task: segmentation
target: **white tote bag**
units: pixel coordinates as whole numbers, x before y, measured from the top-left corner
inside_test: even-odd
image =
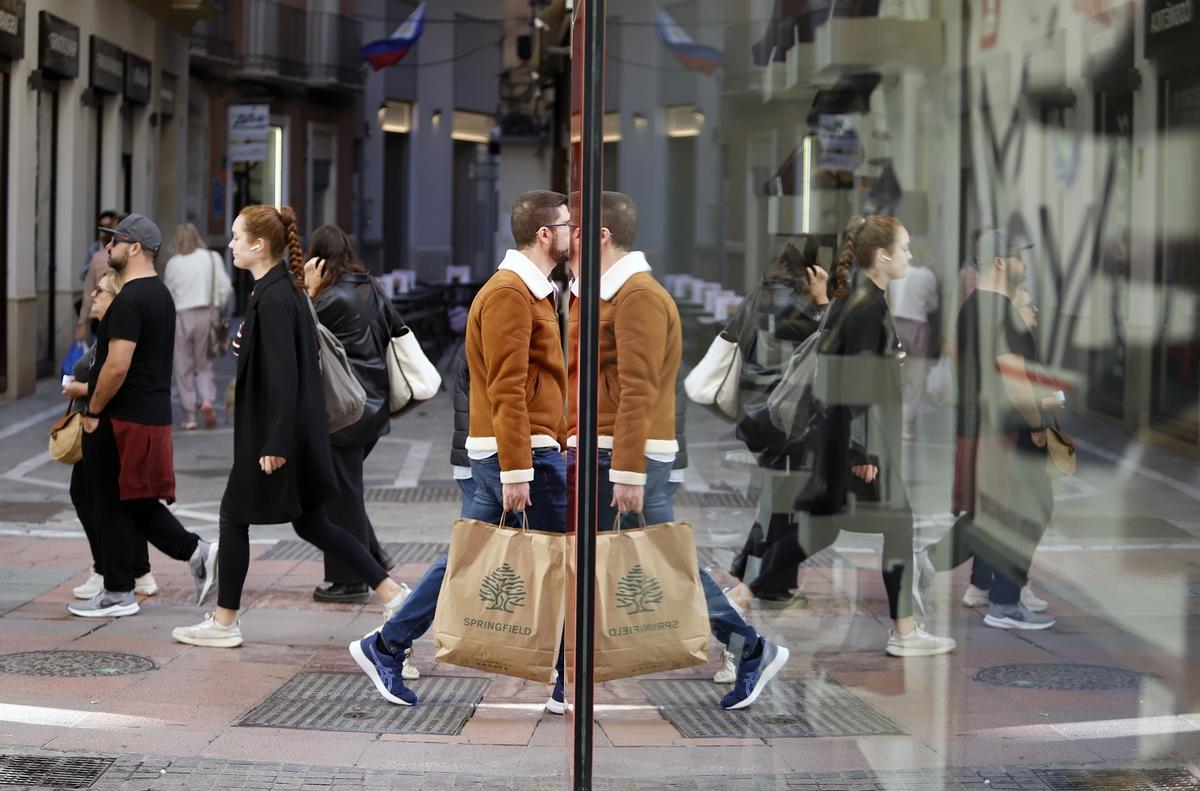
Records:
[[[684,380],[685,390],[690,399],[701,405],[714,406],[723,414],[731,419],[739,416],[738,394],[743,362],[742,353],[738,343],[727,339],[723,331],[716,337],[703,357]]]
[[[441,387],[441,377],[437,369],[424,353],[415,335],[410,328],[405,327],[399,336],[391,338],[386,350],[386,356],[389,379],[389,411],[395,414],[413,401],[422,401],[433,397]]]

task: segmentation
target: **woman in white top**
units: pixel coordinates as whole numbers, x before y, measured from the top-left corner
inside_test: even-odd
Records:
[[[232,288],[223,260],[219,254],[207,248],[194,225],[186,223],[176,226],[171,246],[175,253],[166,263],[163,280],[174,300],[177,314],[174,347],[174,373],[183,416],[182,429],[189,430],[197,429],[196,413],[198,408],[208,428],[215,426],[217,421],[213,405],[216,396],[212,363],[208,355],[209,327],[224,310]]]

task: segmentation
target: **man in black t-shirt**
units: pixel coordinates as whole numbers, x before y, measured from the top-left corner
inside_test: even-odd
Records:
[[[976,246],[978,284],[961,306],[957,322],[957,373],[959,397],[956,426],[955,510],[965,511],[948,533],[916,557],[916,601],[921,608],[926,604],[934,571],[946,571],[974,556],[977,566],[973,581],[989,578],[987,625],[1006,629],[1039,630],[1054,626],[1054,619],[1031,611],[1021,600],[1033,554],[1048,522],[1053,500],[1045,468],[1045,429],[1029,371],[1036,358],[1036,345],[1031,331],[1011,300],[1025,277],[1025,264],[1021,258],[1022,246],[1005,231],[995,230],[981,234]]]
[[[130,214],[114,229],[107,248],[110,265],[125,284],[101,321],[84,417],[84,461],[94,520],[99,529],[103,558],[104,588],[89,601],[68,606],[70,613],[84,617],[110,617],[136,614],[140,607],[133,593],[134,579],[131,567],[133,543],[139,532],[167,556],[189,562],[201,602],[214,582],[217,547],[185,529],[160,500],[174,501],[170,390],[175,324],[173,299],[157,275],[154,265],[162,237],[156,225],[141,215]]]

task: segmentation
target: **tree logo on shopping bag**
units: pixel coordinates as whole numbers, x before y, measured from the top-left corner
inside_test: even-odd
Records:
[[[616,599],[619,607],[627,609],[627,614],[631,615],[654,611],[653,605],[661,603],[663,599],[661,588],[658,580],[646,574],[639,564],[633,566],[626,575],[621,578],[616,593]]]
[[[512,607],[523,607],[526,593],[523,580],[508,564],[505,563],[483,578],[479,592],[480,600],[486,604],[485,609],[513,613]]]

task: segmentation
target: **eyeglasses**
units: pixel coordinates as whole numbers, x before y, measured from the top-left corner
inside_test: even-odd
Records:
[[[548,224],[541,227],[552,228],[564,227],[573,228],[577,228],[581,226],[578,224],[567,222],[563,223]]]

